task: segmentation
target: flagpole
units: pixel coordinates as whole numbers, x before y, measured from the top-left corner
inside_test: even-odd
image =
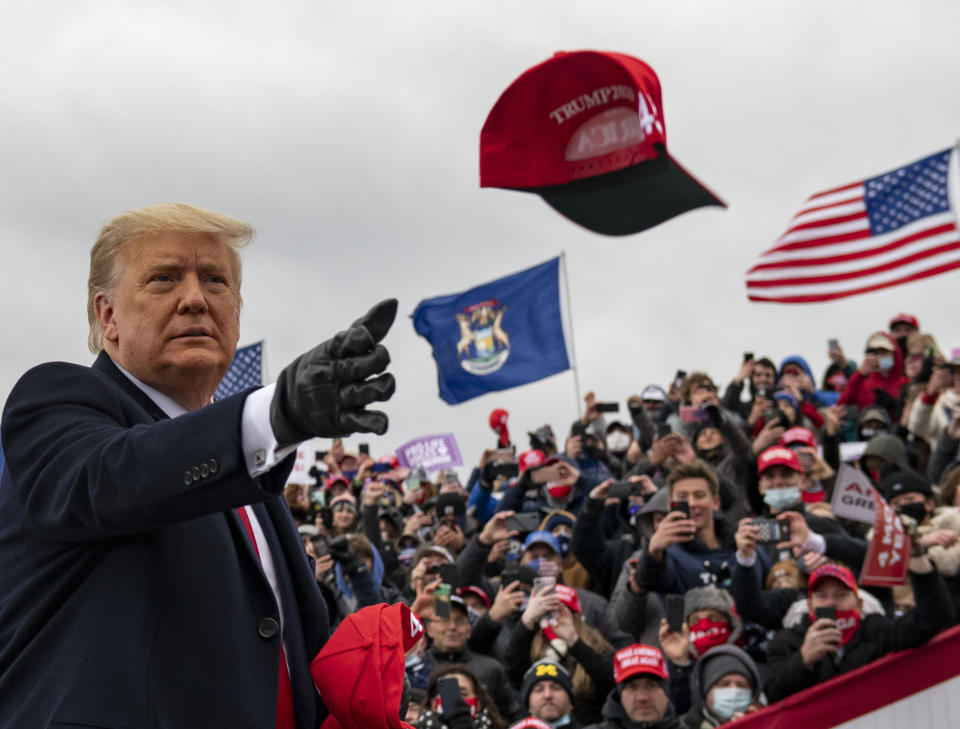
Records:
[[[570,340],[570,348],[572,361],[571,368],[574,378],[574,383],[576,403],[575,411],[578,417],[581,415],[581,406],[582,402],[580,394],[580,389],[577,365],[576,360],[572,313],[569,282],[566,265],[565,251],[561,251],[560,255],[564,281],[564,286],[566,297],[566,304],[568,319],[568,325]]]

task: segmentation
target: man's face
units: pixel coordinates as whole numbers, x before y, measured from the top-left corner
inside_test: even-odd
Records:
[[[755,365],[751,378],[754,389],[773,389],[776,377],[776,371],[763,365]]]
[[[428,632],[438,650],[442,652],[459,652],[466,644],[471,634],[471,627],[467,615],[459,606],[455,607],[451,606],[451,618],[433,618],[428,625]]]
[[[185,407],[195,410],[207,403],[232,361],[239,334],[239,275],[227,245],[206,233],[156,233],[143,236],[122,249],[117,260],[119,279],[111,291],[98,293],[94,300],[96,314],[102,331],[105,350],[116,362],[136,378],[169,396]]]
[[[780,488],[795,487],[802,488],[804,479],[802,474],[782,464],[778,464],[767,467],[759,477],[759,490],[761,494],[765,494],[769,490]]]
[[[912,332],[917,331],[912,325],[906,322],[897,322],[890,327],[890,334],[894,339],[899,340],[909,336]]]
[[[709,451],[720,446],[725,442],[719,429],[714,427],[706,427],[701,430],[696,439],[696,448],[701,451]]]
[[[927,512],[931,512],[936,508],[936,503],[934,499],[920,492],[907,492],[893,497],[890,501],[890,506],[897,507],[913,503],[923,503]]]
[[[545,722],[554,722],[570,713],[572,705],[569,695],[560,683],[550,680],[542,680],[535,684],[531,691],[528,703],[528,710],[530,715]]]
[[[731,673],[723,676],[715,683],[711,687],[705,698],[705,702],[708,708],[714,710],[714,693],[716,688],[738,688],[751,690],[751,685],[746,676],[736,673]]]
[[[671,495],[671,501],[688,501],[690,509],[690,517],[693,521],[698,531],[704,528],[713,526],[713,512],[721,507],[719,497],[712,496],[709,482],[701,478],[688,478],[679,480],[674,483]]]
[[[716,388],[710,380],[704,380],[691,390],[690,397],[692,406],[703,408],[709,405],[719,405],[716,392]]]
[[[664,405],[663,401],[657,400],[642,400],[642,408],[647,412],[652,414],[660,411]]]
[[[860,602],[857,594],[838,579],[831,577],[826,577],[818,581],[810,596],[809,603],[810,611],[814,612],[817,608],[832,606],[838,611],[849,610],[859,610]]]
[[[662,719],[666,711],[668,700],[666,693],[660,683],[656,679],[641,675],[630,679],[621,688],[621,703],[624,710],[632,722],[653,722]]]
[[[558,565],[558,567],[562,566],[560,556],[551,548],[545,544],[539,543],[534,543],[528,548],[524,552],[521,562],[523,564],[527,564],[536,559],[542,561],[551,561]]]

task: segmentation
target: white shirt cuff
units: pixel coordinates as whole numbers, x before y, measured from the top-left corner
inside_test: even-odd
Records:
[[[276,385],[274,383],[253,392],[246,399],[242,415],[241,427],[242,447],[248,472],[251,477],[257,477],[268,471],[297,448],[297,443],[280,448],[270,425],[270,406]]]
[[[741,556],[738,550],[736,553],[736,560],[739,565],[745,568],[752,568],[756,562],[756,552],[747,558]]]
[[[826,546],[824,537],[818,533],[811,531],[803,545],[802,550],[817,553],[815,554],[824,555]]]

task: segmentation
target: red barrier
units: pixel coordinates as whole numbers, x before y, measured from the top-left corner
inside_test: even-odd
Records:
[[[939,634],[927,644],[921,647],[890,654],[870,664],[793,695],[746,717],[726,725],[738,729],[828,729],[901,700],[960,674],[960,625]]]

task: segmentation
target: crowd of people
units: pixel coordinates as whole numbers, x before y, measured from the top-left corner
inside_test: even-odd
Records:
[[[508,443],[504,429],[465,479],[452,469],[433,473],[401,467],[393,454],[350,453],[336,438],[312,471],[314,485],[288,484],[285,492],[334,626],[368,605],[404,602],[426,628],[406,657],[407,720],[421,729],[502,729],[516,722],[526,727],[714,727],[892,652],[921,645],[956,621],[960,596],[960,417],[960,356],[947,356],[912,315],[900,314],[868,338],[858,359],[849,359],[834,340],[829,343],[829,364],[819,381],[803,357],[789,356],[779,363],[749,353],[723,391],[705,371],[678,372],[668,386],[649,385],[626,400],[626,417],[588,393],[583,416],[559,435],[548,423],[527,434],[527,443]],[[872,526],[836,516],[829,506],[839,468],[846,461],[862,471],[899,515],[912,541],[906,583],[892,588],[859,584]],[[460,694],[441,691],[455,678]]]

